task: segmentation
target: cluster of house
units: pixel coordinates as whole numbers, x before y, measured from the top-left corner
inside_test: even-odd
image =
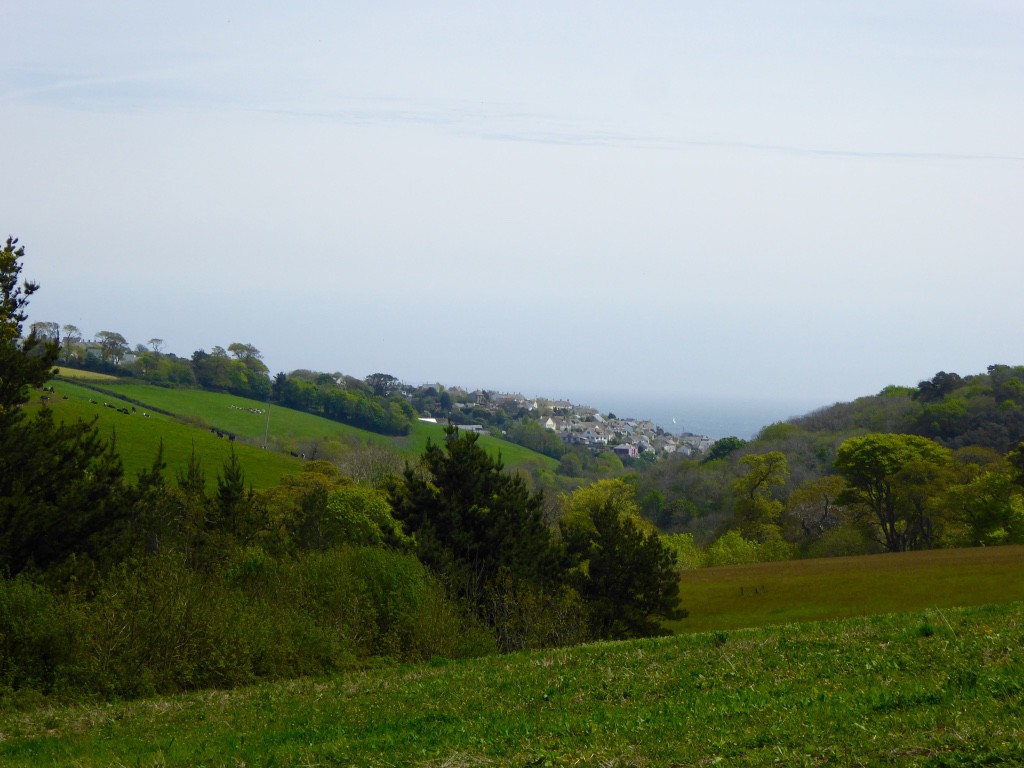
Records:
[[[565,443],[572,445],[581,445],[595,449],[610,449],[622,458],[636,458],[645,453],[664,454],[696,455],[706,452],[713,442],[709,437],[689,433],[678,435],[665,432],[650,420],[605,416],[588,406],[573,406],[571,410],[562,408],[557,412],[540,418],[540,424],[547,429],[556,432]]]
[[[585,446],[595,450],[611,450],[623,458],[635,458],[645,453],[696,456],[707,452],[714,442],[710,437],[690,433],[674,434],[666,432],[649,420],[634,418],[619,418],[610,414],[602,415],[597,409],[587,405],[574,404],[567,400],[527,399],[520,394],[487,392],[485,397],[475,397],[476,405],[494,410],[511,404],[537,414],[538,424],[556,433],[565,444]]]

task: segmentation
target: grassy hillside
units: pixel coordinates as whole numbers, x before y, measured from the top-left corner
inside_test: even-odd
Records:
[[[269,440],[299,441],[313,438],[334,439],[346,442],[361,442],[372,441],[394,445],[399,451],[411,458],[419,457],[429,437],[436,442],[443,439],[443,426],[421,422],[415,424],[409,436],[396,438],[383,436],[314,415],[236,396],[199,390],[162,388],[143,384],[116,381],[104,384],[103,388],[129,398],[179,414],[186,414],[200,418],[208,424],[241,435],[260,440],[267,434]],[[481,436],[481,445],[494,454],[501,453],[510,468],[531,464],[553,471],[557,466],[557,461],[517,445],[488,436]]]
[[[9,766],[72,765],[222,766],[345,765],[374,766],[496,766],[851,765],[964,766],[1024,763],[1024,604],[938,611],[588,646],[414,667],[387,667],[332,678],[263,685],[233,692],[209,692],[133,703],[0,713],[0,763]]]
[[[187,464],[193,445],[207,475],[208,487],[215,487],[216,477],[233,446],[245,470],[247,482],[257,489],[277,485],[283,475],[300,471],[302,462],[286,454],[265,450],[238,440],[233,443],[218,437],[207,429],[183,422],[161,413],[148,411],[148,418],[143,417],[143,408],[136,408],[137,413],[125,415],[112,408],[104,407],[103,402],[130,409],[130,404],[68,381],[54,381],[55,393],[49,396],[49,403],[57,419],[70,421],[80,418],[89,422],[95,417],[101,434],[106,437],[114,437],[128,477],[133,478],[140,471],[151,466],[162,439],[164,447],[164,457],[168,465],[167,477],[173,478],[175,469]],[[39,401],[37,394],[28,407],[38,407]]]
[[[429,437],[436,442],[443,440],[443,427],[419,422],[408,437],[388,438],[309,414],[227,394],[190,389],[174,389],[130,382],[99,374],[63,369],[61,377],[53,383],[57,392],[48,402],[59,418],[100,417],[100,427],[105,433],[116,428],[118,445],[127,470],[131,476],[151,463],[161,435],[165,444],[165,457],[171,471],[187,462],[193,439],[209,476],[217,473],[229,449],[228,441],[217,437],[210,428],[239,436],[234,445],[254,487],[265,487],[276,484],[283,473],[296,471],[302,466],[288,452],[305,452],[305,445],[313,441],[333,441],[348,446],[371,442],[393,446],[412,461],[420,455]],[[535,468],[553,473],[558,462],[519,446],[484,435],[480,444],[493,455],[501,454],[509,470]],[[104,401],[129,409],[134,401],[138,413],[128,417],[102,405]],[[144,409],[151,415],[149,419],[138,418]],[[260,450],[265,440],[269,450]]]
[[[681,602],[691,611],[689,617],[671,625],[676,632],[696,632],[880,614],[889,612],[1024,601],[1024,545],[986,548],[936,550],[827,559],[778,562],[691,570],[683,573],[680,586]]]
[[[516,469],[534,467],[543,471],[554,472],[558,465],[558,461],[516,444],[487,435],[480,435],[479,444],[492,456],[500,455],[507,469]],[[393,439],[403,452],[413,457],[421,455],[428,438],[436,443],[443,441],[444,429],[442,425],[419,422],[414,426],[411,434],[406,437]]]
[[[310,438],[357,441],[365,438],[370,433],[313,415],[237,396],[194,389],[176,389],[121,381],[98,383],[101,390],[181,416],[201,420],[204,424],[263,443],[265,434],[270,443],[280,441],[290,442]]]

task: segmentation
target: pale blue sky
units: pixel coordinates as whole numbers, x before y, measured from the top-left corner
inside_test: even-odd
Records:
[[[135,345],[157,335],[178,355],[242,340],[257,345],[273,371],[307,367],[361,376],[384,370],[412,383],[431,381],[576,399],[621,390],[661,397],[760,397],[813,407],[929,377],[941,369],[973,374],[993,363],[1024,363],[1019,306],[1024,264],[1024,9],[1020,2],[909,2],[388,3],[32,2],[0,5],[0,170],[0,226],[27,246],[26,275],[41,282],[31,318],[122,332]]]

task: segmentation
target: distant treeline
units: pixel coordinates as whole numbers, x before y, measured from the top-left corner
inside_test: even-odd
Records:
[[[277,374],[272,381],[260,351],[250,344],[234,343],[225,349],[216,345],[210,352],[196,350],[190,360],[139,345],[134,352],[115,341],[113,345],[90,347],[80,341],[70,342],[61,342],[58,362],[78,368],[124,377],[134,377],[155,385],[193,387],[264,401],[270,400],[284,406],[318,415],[353,426],[386,435],[407,435],[416,418],[416,411],[396,388],[387,386],[389,380],[398,381],[385,374],[374,374],[363,381],[352,377],[307,371]],[[114,336],[123,340],[119,333],[104,332],[104,339]]]
[[[360,428],[387,435],[407,435],[417,415],[411,404],[399,395],[383,396],[368,390],[370,386],[356,380],[346,383],[344,379],[340,381],[328,374],[312,374],[316,379],[305,378],[295,372],[291,376],[280,372],[274,379],[272,390],[272,400],[284,406],[318,415]]]

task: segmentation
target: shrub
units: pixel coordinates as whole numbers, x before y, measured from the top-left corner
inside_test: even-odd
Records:
[[[576,591],[566,586],[545,591],[526,582],[505,578],[490,589],[486,621],[493,627],[498,649],[502,652],[563,646],[581,643],[589,639],[587,607]]]
[[[95,580],[90,599],[79,590],[60,596],[23,578],[0,580],[0,702],[24,701],[26,694],[119,697],[132,697],[210,687],[227,688],[262,679],[327,673],[353,667],[373,655],[405,661],[495,653],[494,635],[465,611],[445,598],[444,591],[414,556],[377,548],[346,548],[308,554],[295,560],[276,560],[255,546],[227,552],[221,569],[193,570],[185,555],[171,551],[125,562]]]
[[[688,570],[703,567],[707,560],[707,553],[697,545],[692,534],[688,533],[680,533],[676,534],[661,535],[662,543],[676,554],[677,567],[681,570]]]
[[[251,680],[250,645],[246,631],[246,607],[238,594],[233,594],[216,576],[191,571],[180,554],[171,552],[121,564],[107,575],[94,600],[89,603],[83,633],[83,655],[79,670],[82,685],[90,690],[123,696],[132,696],[214,686],[227,687]]]
[[[706,554],[706,566],[715,566],[777,561],[793,559],[797,547],[780,539],[769,539],[760,543],[746,539],[737,530],[731,530],[724,534],[709,547]]]
[[[59,599],[43,587],[32,583],[21,576],[11,580],[0,580],[0,687],[9,691],[32,689],[45,693],[51,693],[62,687],[67,669],[74,661],[79,651],[74,610],[69,602]]]
[[[417,660],[441,655],[454,657],[473,655],[493,651],[493,639],[483,643],[480,628],[466,613],[447,603],[443,590],[414,555],[371,547],[346,547],[323,552],[306,554],[293,564],[297,603],[320,625],[330,629],[359,656],[388,656],[401,660]]]
[[[827,532],[818,540],[809,544],[806,548],[805,553],[807,557],[839,557],[874,553],[880,551],[879,545],[870,538],[864,529],[856,526],[846,525]]]
[[[708,548],[707,555],[707,566],[734,565],[759,562],[759,547],[757,543],[743,538],[738,531],[732,530],[725,533]]]

